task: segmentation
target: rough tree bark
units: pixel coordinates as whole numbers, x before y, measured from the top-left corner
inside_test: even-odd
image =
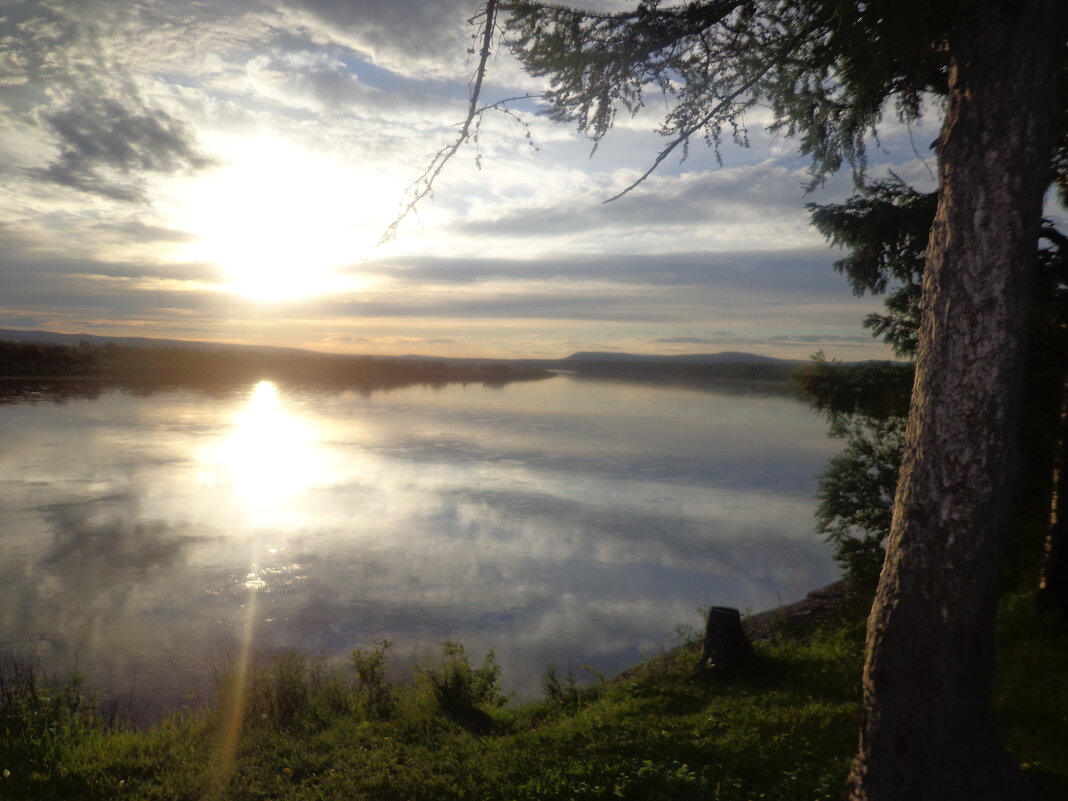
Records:
[[[885,564],[869,622],[860,748],[849,783],[853,801],[935,801],[1032,798],[1028,783],[999,744],[989,718],[994,613],[1016,441],[1019,385],[1041,203],[1048,185],[1056,68],[1065,44],[1063,0],[980,0],[960,3],[962,21],[949,45],[951,57],[950,90],[939,150],[939,204],[928,247],[920,341],[904,457]]]

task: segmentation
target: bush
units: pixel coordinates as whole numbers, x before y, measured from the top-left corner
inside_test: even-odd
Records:
[[[429,690],[440,710],[450,717],[461,718],[469,715],[486,705],[501,706],[506,700],[499,687],[500,669],[492,649],[488,651],[481,667],[472,666],[461,643],[448,641],[442,644],[442,660],[434,665],[417,667],[416,672],[419,682]]]
[[[881,420],[861,415],[843,415],[833,421],[830,435],[846,439],[846,448],[833,459],[819,480],[818,505],[816,516],[817,528],[835,548],[835,557],[849,578],[863,585],[875,584],[881,571],[884,555],[884,542],[889,532],[903,445],[905,420],[899,416]]]
[[[565,679],[561,679],[555,667],[548,667],[543,675],[541,682],[546,701],[552,706],[568,713],[574,712],[583,706],[584,702],[591,700],[597,695],[597,688],[583,687],[579,685],[573,674],[569,671]]]
[[[397,700],[395,688],[386,680],[386,653],[392,644],[390,640],[375,641],[375,647],[372,651],[354,650],[351,657],[351,663],[357,675],[356,706],[369,720],[386,720],[393,716],[396,709]]]

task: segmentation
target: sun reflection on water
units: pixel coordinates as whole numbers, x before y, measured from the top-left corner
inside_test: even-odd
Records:
[[[208,469],[201,472],[201,483],[216,487],[228,487],[244,513],[248,524],[255,526],[276,523],[297,495],[326,479],[325,461],[316,426],[286,407],[280,398],[277,386],[272,381],[261,381],[251,390],[247,403],[236,413],[232,432],[223,440],[210,447],[203,457]]]
[[[280,397],[278,388],[272,381],[261,381],[253,387],[245,404],[235,413],[231,432],[203,453],[205,468],[200,477],[203,484],[230,494],[246,528],[254,530],[283,526],[288,512],[295,511],[298,495],[327,479],[326,460],[317,425],[289,408]],[[286,547],[264,544],[259,530],[249,541],[250,551],[247,572],[235,576],[239,597],[244,597],[242,634],[230,690],[226,720],[214,766],[212,786],[221,793],[232,777],[235,755],[241,736],[242,722],[245,712],[248,675],[254,656],[260,617],[260,595],[271,591],[276,581],[282,585],[303,578],[297,563],[275,564]]]

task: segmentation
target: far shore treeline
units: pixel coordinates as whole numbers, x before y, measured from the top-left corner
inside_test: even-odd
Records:
[[[618,380],[695,388],[783,394],[799,393],[792,379],[802,362],[731,353],[689,357],[666,357],[591,353],[577,354],[561,359],[521,359],[507,360],[425,357],[377,357],[320,353],[306,350],[197,343],[197,347],[181,346],[162,339],[159,344],[120,344],[97,339],[75,343],[0,340],[0,380],[26,382],[55,381],[92,387],[117,386],[147,390],[177,386],[222,387],[262,380],[330,387],[377,389],[419,384],[474,383],[501,385],[516,381],[542,379],[561,371],[587,379]]]
[[[79,345],[0,341],[0,378],[20,380],[72,380],[122,386],[160,387],[184,385],[209,386],[272,380],[292,383],[380,388],[420,383],[433,384],[464,382],[502,383],[546,377],[550,374],[542,370],[521,369],[504,364],[460,365],[431,360],[390,360],[289,350],[260,350],[221,346],[217,348],[139,347],[83,343]]]

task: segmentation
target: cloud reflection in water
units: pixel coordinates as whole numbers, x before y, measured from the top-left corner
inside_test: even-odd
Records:
[[[172,701],[179,690],[203,686],[214,653],[236,647],[253,629],[259,650],[296,646],[340,657],[375,638],[390,637],[403,657],[426,657],[446,638],[461,638],[473,653],[494,645],[511,688],[532,692],[544,667],[589,664],[609,674],[668,640],[675,623],[698,623],[696,609],[711,602],[757,609],[788,601],[835,576],[828,550],[812,533],[814,478],[835,448],[819,420],[793,399],[726,396],[688,390],[596,383],[561,377],[533,384],[407,389],[375,394],[298,392],[264,382],[235,399],[178,392],[135,398],[114,391],[91,400],[0,408],[0,434],[9,445],[0,459],[0,525],[6,536],[0,564],[0,637],[8,647],[44,647],[52,664],[71,662],[120,688],[136,677],[139,687]]]

